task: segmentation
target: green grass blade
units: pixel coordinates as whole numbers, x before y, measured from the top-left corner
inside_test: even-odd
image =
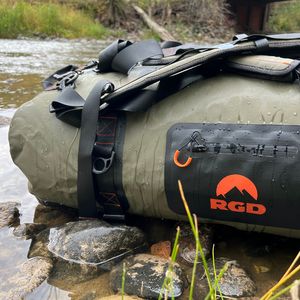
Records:
[[[210,290],[212,289],[212,282],[208,269],[205,257],[201,246],[198,234],[196,231],[192,218],[187,202],[185,198],[181,182],[182,181],[178,180],[179,189],[181,194],[181,197],[185,207],[190,223],[193,232],[196,240],[196,242],[198,245],[201,256],[205,270]],[[212,299],[216,299],[215,298],[212,294]]]
[[[193,268],[191,283],[190,291],[189,300],[192,300],[193,290],[195,277],[196,271],[198,260],[198,243],[196,243],[196,252]]]
[[[164,280],[162,288],[158,300],[161,300],[163,293],[165,289],[166,285],[170,284],[170,281],[172,276],[173,266],[175,261],[179,246],[178,245],[177,246],[180,233],[180,229],[181,228],[177,227],[177,232],[173,248],[171,256],[171,265],[168,269],[166,273],[167,275]],[[166,295],[168,296],[168,288],[166,291]]]
[[[125,285],[125,281],[126,267],[124,262],[123,266],[123,270],[122,283],[122,300],[123,300],[124,294]]]

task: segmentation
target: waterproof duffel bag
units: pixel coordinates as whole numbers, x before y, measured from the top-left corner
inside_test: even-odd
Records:
[[[158,44],[154,39],[134,44],[120,40],[100,52],[98,60],[79,68],[69,66],[55,73],[43,82],[45,91],[20,107],[15,114],[11,123],[9,138],[12,158],[28,179],[30,192],[35,195],[42,204],[78,208],[82,218],[98,218],[98,211],[102,211],[104,220],[124,220],[124,215],[131,214],[181,220],[187,219],[177,184],[180,179],[191,211],[198,216],[199,221],[226,224],[242,229],[260,231],[300,238],[300,126],[299,58],[300,54],[300,34],[269,36],[236,36],[232,42],[207,48],[194,45],[183,45],[176,43]]]

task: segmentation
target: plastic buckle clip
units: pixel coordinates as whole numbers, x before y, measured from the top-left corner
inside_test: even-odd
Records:
[[[114,150],[113,152],[112,150],[111,156],[109,158],[105,158],[99,157],[95,159],[93,163],[93,167],[92,172],[96,174],[102,174],[106,172],[110,169],[111,165],[112,165],[115,154]],[[96,162],[99,161],[100,159],[103,163],[103,168],[101,169],[97,169]]]
[[[126,220],[125,215],[121,214],[103,214],[103,218],[102,219],[107,222],[111,224],[112,225],[124,225],[126,224]]]

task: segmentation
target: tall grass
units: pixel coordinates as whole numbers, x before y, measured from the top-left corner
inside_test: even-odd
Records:
[[[268,26],[272,31],[281,32],[299,32],[300,30],[300,4],[299,0],[294,2],[278,3],[274,4],[272,12],[269,19]]]
[[[182,181],[178,180],[179,189],[183,203],[185,207],[192,230],[195,237],[196,243],[196,252],[200,251],[201,256],[207,279],[209,287],[209,292],[205,299],[206,300],[218,300],[217,291],[219,294],[219,296],[222,300],[228,297],[223,297],[219,283],[220,280],[226,271],[228,266],[232,263],[231,261],[227,262],[222,269],[218,276],[215,268],[214,247],[212,253],[214,276],[214,283],[208,270],[207,263],[203,253],[199,238],[198,226],[197,219],[196,215],[193,215],[194,219],[193,219],[186,200],[185,197],[181,182]],[[295,266],[298,261],[300,257],[300,251],[288,269],[279,282],[264,295],[260,300],[273,300],[280,296],[285,292],[289,291],[294,285],[298,290],[298,285],[300,284],[300,280],[295,281],[295,282],[276,294],[275,295],[275,291],[280,287],[288,280],[296,274],[300,269],[300,264],[296,268]],[[194,280],[197,261],[198,255],[196,255],[193,271],[191,283],[189,300],[192,300]],[[177,233],[176,242],[174,247],[178,248],[177,244],[178,242],[179,233]],[[173,257],[172,253],[172,264],[174,264],[176,257],[176,253]]]
[[[91,38],[101,38],[110,35],[110,31],[106,29],[100,24],[95,24],[92,15],[74,9],[70,6],[66,5],[58,5],[53,3],[43,4],[32,4],[22,1],[18,1],[14,2],[1,0],[0,3],[0,38],[15,38],[20,34],[27,35],[31,32],[40,32],[49,36],[62,36],[70,38],[88,37]]]

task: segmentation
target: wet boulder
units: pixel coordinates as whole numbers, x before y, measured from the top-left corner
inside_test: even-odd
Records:
[[[48,250],[62,259],[77,263],[103,266],[108,269],[111,269],[110,261],[121,259],[130,254],[142,251],[147,245],[147,237],[141,230],[135,227],[123,226],[112,226],[105,222],[106,221],[83,221],[71,222],[61,226],[50,229],[48,248]]]
[[[18,203],[14,202],[7,202],[3,203],[0,203],[0,228],[10,226],[18,222],[19,222],[19,211],[17,207]]]
[[[223,296],[231,297],[235,298],[246,297],[251,297],[255,295],[256,289],[256,285],[250,276],[247,270],[236,261],[233,261],[227,258],[217,258],[215,260],[216,272],[218,276],[226,263],[228,263],[227,269],[219,281],[219,285]],[[202,265],[198,265],[196,273],[195,281],[193,298],[196,299],[205,299],[205,298],[209,291],[207,279],[205,273],[204,267]],[[212,259],[207,264],[212,282],[214,285],[215,279]]]
[[[116,293],[121,292],[122,288],[123,267],[123,263],[125,263],[125,283],[124,292],[129,295],[133,295],[144,298],[149,298],[158,299],[160,294],[167,271],[171,260],[147,254],[138,254],[127,258],[121,263],[116,266],[111,272],[109,281],[111,287]],[[183,293],[184,285],[182,271],[179,265],[175,263],[172,274],[174,291],[174,297],[178,297]],[[164,299],[164,293],[162,298]]]
[[[176,223],[176,227],[180,226],[180,234],[178,242],[179,247],[177,255],[176,261],[180,263],[188,266],[192,266],[194,262],[196,254],[196,244],[194,235],[191,227],[189,223],[183,222]],[[199,224],[198,231],[199,229],[199,238],[203,253],[206,259],[210,255],[212,246],[212,240],[214,232],[214,227],[208,224],[202,224],[204,225]],[[198,261],[202,261],[201,260],[200,250],[198,253]],[[173,240],[175,240],[176,230],[173,230],[174,234]]]
[[[31,293],[38,287],[42,284],[42,283],[49,275],[52,268],[52,263],[51,259],[39,257],[37,257],[27,261],[21,265],[12,268],[8,268],[1,271],[0,276],[0,299],[23,299]]]

